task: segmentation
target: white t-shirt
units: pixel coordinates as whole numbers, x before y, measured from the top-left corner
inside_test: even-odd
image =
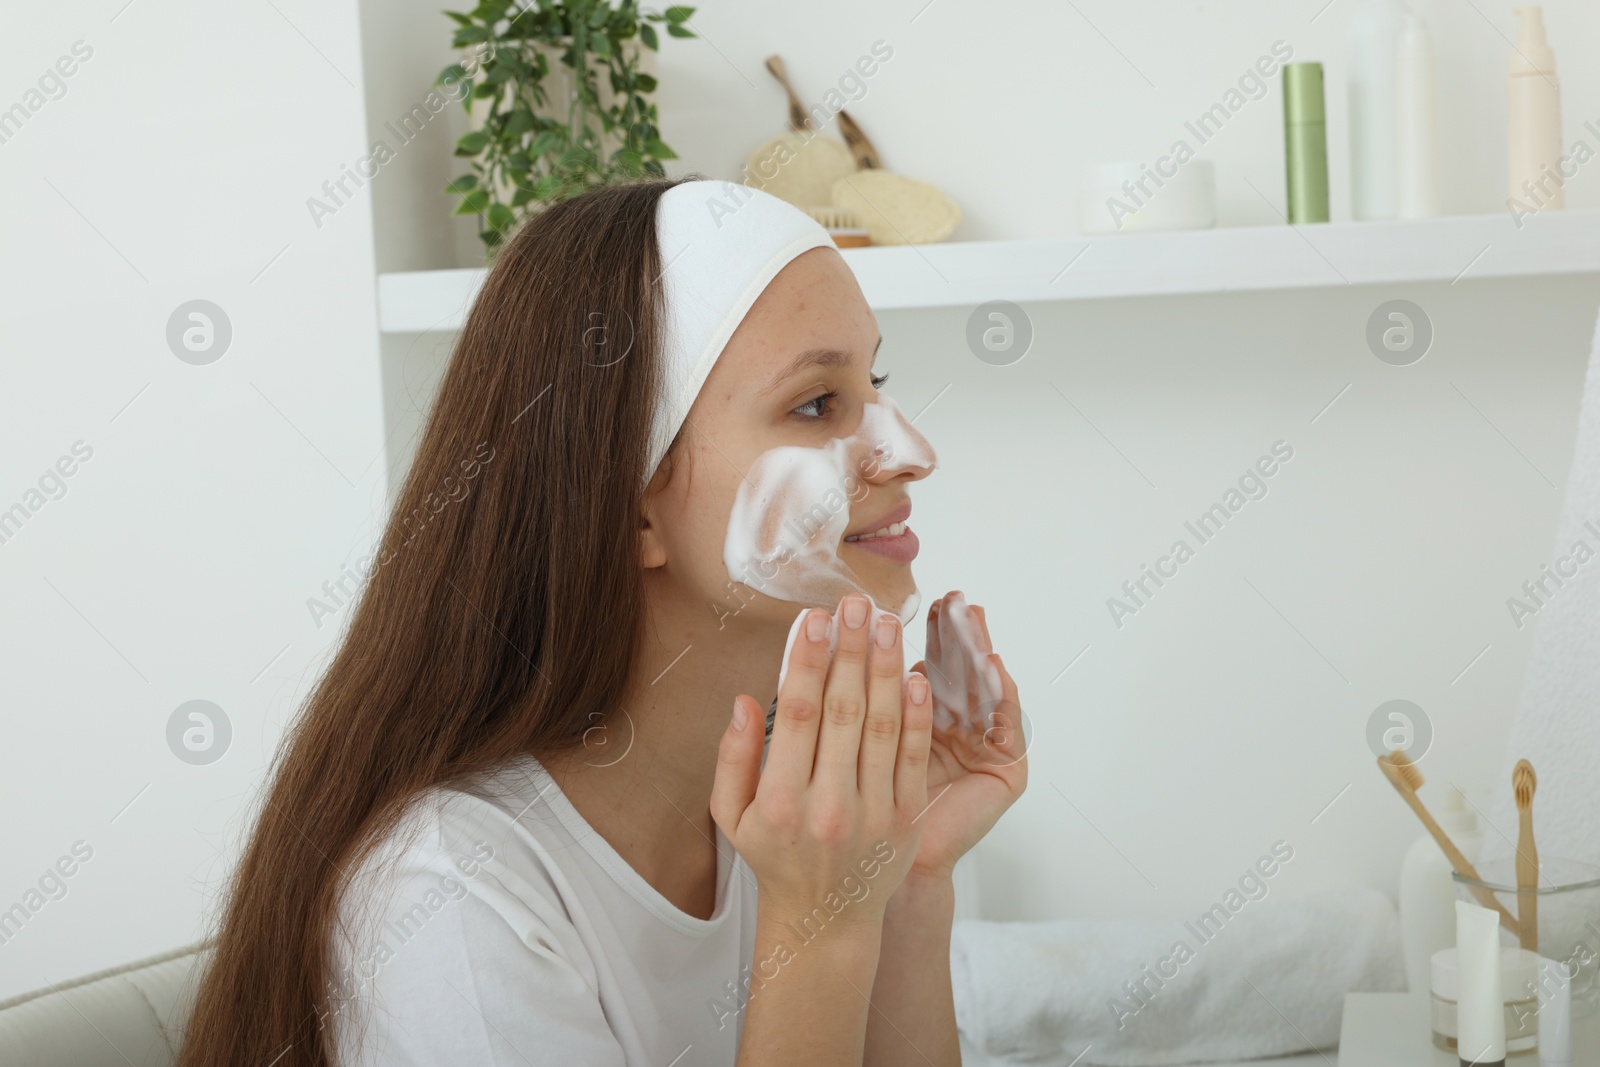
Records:
[[[735,1061],[750,981],[756,914],[755,879],[719,829],[714,833],[718,854],[716,904],[712,919],[702,920],[683,913],[646,882],[577,812],[539,762],[529,757],[510,763],[477,791],[437,790],[415,801],[400,825],[356,873],[341,903],[340,926],[332,941],[335,983],[350,999],[332,1022],[340,1065],[472,1065],[476,1067],[730,1067]]]

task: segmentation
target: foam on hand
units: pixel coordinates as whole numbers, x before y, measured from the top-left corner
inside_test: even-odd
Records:
[[[927,654],[929,679],[933,698],[935,728],[948,730],[959,723],[981,730],[988,727],[986,720],[1002,697],[1002,684],[998,669],[987,659],[992,647],[960,591],[951,594],[939,612],[936,628],[929,634]]]
[[[988,718],[1002,698],[1001,673],[988,658],[992,648],[963,594],[957,590],[948,597],[928,635],[925,673],[928,678],[933,702],[933,724],[936,730],[949,730],[959,726],[985,732],[992,724]],[[802,608],[791,625],[780,664],[777,690],[781,691],[788,664],[807,610]],[[867,624],[869,635],[880,617],[890,613],[879,608],[869,595],[870,610]],[[837,646],[838,618],[830,618],[828,637],[830,659]]]
[[[822,447],[782,446],[761,453],[742,482],[731,513],[724,548],[724,560],[730,579],[778,599],[832,609],[846,593],[865,591],[859,577],[837,552],[849,527],[851,504],[866,496],[869,478],[877,477],[880,470],[916,466],[932,469],[937,461],[926,441],[913,429],[891,397],[880,395],[877,402],[864,405],[861,421],[852,435],[831,439]],[[914,617],[921,600],[916,588],[894,612],[906,624]]]

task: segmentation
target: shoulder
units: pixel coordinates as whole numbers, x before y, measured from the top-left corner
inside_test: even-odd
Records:
[[[475,905],[463,910],[472,922],[497,920],[522,937],[555,936],[572,927],[558,890],[552,852],[540,839],[550,836],[528,805],[540,784],[514,767],[476,786],[435,788],[412,798],[396,821],[345,877],[338,910],[346,944],[366,946],[398,920],[414,924],[445,910],[448,905],[471,900]]]
[[[558,869],[538,830],[519,820],[521,785],[500,780],[475,788],[440,788],[418,795],[344,880],[329,944],[330,993],[341,1020],[337,1033],[342,1062],[365,1062],[372,1049],[383,1050],[378,1062],[475,1063],[518,1062],[504,1042],[527,1048],[548,1043],[583,1054],[571,1062],[611,1063],[614,1043],[599,1005],[596,967],[563,901]]]

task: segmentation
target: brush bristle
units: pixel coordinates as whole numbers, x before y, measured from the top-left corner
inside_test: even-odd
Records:
[[[1398,770],[1403,782],[1413,791],[1419,791],[1425,782],[1421,773],[1409,759],[1403,750],[1396,748],[1389,756],[1391,764]]]
[[[1530,762],[1523,758],[1515,765],[1512,781],[1516,804],[1519,810],[1528,810],[1531,806],[1536,786],[1536,775]]]

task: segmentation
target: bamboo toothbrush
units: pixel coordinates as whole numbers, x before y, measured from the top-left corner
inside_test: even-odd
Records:
[[[1539,873],[1539,866],[1532,821],[1532,804],[1536,786],[1536,776],[1530,761],[1521,758],[1515,766],[1512,778],[1516,806],[1519,814],[1519,836],[1517,844],[1516,873],[1518,892],[1518,918],[1521,948],[1538,953],[1537,898],[1536,891]]]
[[[1456,872],[1477,882],[1483,881],[1472,865],[1428,812],[1415,792],[1424,784],[1423,776],[1402,750],[1396,749],[1391,754],[1377,758],[1379,767],[1404,800],[1408,803],[1445,855]],[[1520,936],[1518,922],[1488,889],[1478,883],[1469,887],[1474,897],[1485,907],[1498,912],[1501,925],[1514,935]]]

